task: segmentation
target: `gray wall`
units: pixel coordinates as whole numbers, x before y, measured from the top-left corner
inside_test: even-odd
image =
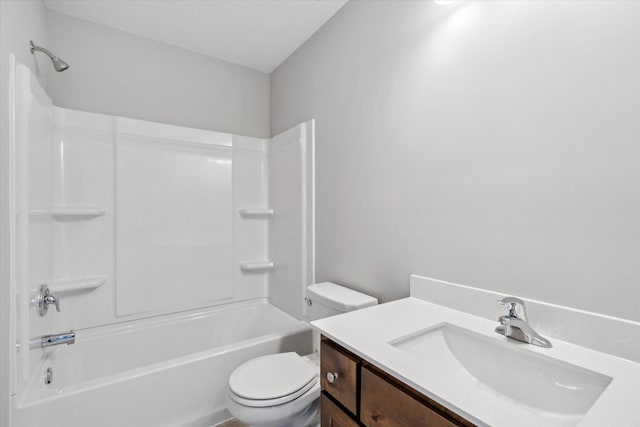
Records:
[[[2,72],[1,76],[3,82],[0,93],[2,94],[2,110],[6,113],[6,108],[8,84],[8,55],[13,52],[16,56],[16,61],[29,67],[41,84],[46,87],[51,64],[50,60],[43,54],[31,55],[29,41],[33,40],[36,45],[46,45],[48,41],[46,27],[47,12],[41,0],[0,0],[0,47],[2,54],[1,58]]]
[[[41,0],[0,0],[0,198],[0,426],[9,426],[10,406],[9,394],[10,356],[15,349],[9,335],[11,311],[10,304],[15,295],[11,295],[9,287],[9,220],[8,216],[9,186],[8,176],[9,160],[9,142],[10,104],[9,91],[10,85],[9,74],[10,70],[9,55],[14,52],[17,61],[29,67],[44,87],[45,86],[50,65],[49,59],[45,55],[32,56],[29,49],[29,40],[33,40],[36,44],[46,44],[46,11]]]
[[[243,67],[61,14],[48,11],[49,43],[53,51],[71,65],[69,70],[51,75],[49,91],[55,104],[67,108],[122,116],[257,137],[269,137],[269,75]]]
[[[338,281],[388,301],[408,295],[408,275],[413,273],[640,321],[640,93],[640,2],[626,1],[483,2],[470,0],[440,7],[433,2],[352,2],[350,2],[271,75],[271,127],[273,135],[309,118],[317,119],[317,279]]]

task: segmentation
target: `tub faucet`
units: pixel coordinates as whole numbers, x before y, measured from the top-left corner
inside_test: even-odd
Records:
[[[72,330],[67,332],[57,334],[45,335],[41,337],[40,346],[44,348],[57,345],[64,344],[70,345],[75,343],[75,332]]]
[[[521,299],[514,297],[506,297],[497,302],[508,307],[508,314],[498,317],[500,325],[495,328],[495,332],[513,339],[545,348],[549,348],[553,346],[549,340],[539,335],[529,324],[527,318],[525,304]]]

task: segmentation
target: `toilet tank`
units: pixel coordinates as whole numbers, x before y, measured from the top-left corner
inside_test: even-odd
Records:
[[[307,288],[308,308],[307,313],[310,321],[316,320],[351,311],[373,306],[378,304],[378,300],[373,297],[351,289],[329,282],[311,284]]]

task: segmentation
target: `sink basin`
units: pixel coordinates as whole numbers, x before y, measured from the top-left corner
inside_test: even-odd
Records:
[[[494,396],[505,399],[545,419],[545,425],[566,426],[576,425],[607,387],[613,378],[531,351],[528,344],[496,339],[447,323],[442,324],[393,340],[389,344],[420,359],[428,355],[434,369],[446,373],[447,381],[455,381],[457,389],[466,390],[470,387],[478,387]]]

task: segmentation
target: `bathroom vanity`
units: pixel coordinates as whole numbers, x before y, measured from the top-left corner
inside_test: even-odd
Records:
[[[321,404],[321,427],[378,426],[393,427],[428,425],[436,427],[473,426],[476,425],[378,368],[374,365],[364,360],[324,336],[321,343],[321,383],[322,387]]]
[[[552,347],[546,348],[517,341],[494,332],[498,322],[412,297],[316,321],[310,323],[321,335],[321,419],[323,427],[374,426],[378,427],[413,426],[494,426],[600,427],[611,424],[614,413],[616,426],[639,426],[640,414],[637,398],[637,388],[640,383],[640,364],[604,353],[549,337]]]

